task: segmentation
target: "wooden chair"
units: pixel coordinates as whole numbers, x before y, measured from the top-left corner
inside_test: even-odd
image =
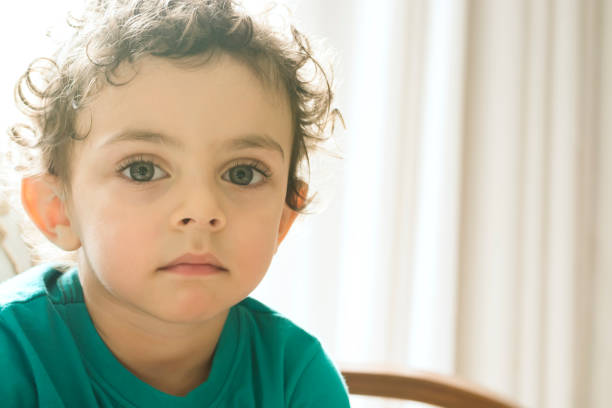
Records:
[[[416,401],[446,408],[519,408],[517,405],[471,383],[453,377],[430,373],[421,372],[405,373],[401,374],[381,371],[370,371],[342,370],[350,395],[359,395]]]

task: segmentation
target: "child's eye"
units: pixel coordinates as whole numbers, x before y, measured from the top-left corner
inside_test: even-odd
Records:
[[[121,165],[119,171],[120,174],[132,181],[141,183],[154,181],[167,176],[168,174],[153,162],[149,160],[136,159]]]
[[[255,161],[249,164],[236,164],[223,174],[222,178],[225,180],[241,186],[253,186],[261,184],[267,180],[271,176],[269,171],[260,161]]]

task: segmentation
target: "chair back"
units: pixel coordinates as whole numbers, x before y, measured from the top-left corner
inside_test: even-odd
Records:
[[[420,402],[446,408],[518,408],[519,406],[473,384],[454,377],[424,372],[396,373],[377,371],[342,370],[348,388],[349,394],[398,399]]]

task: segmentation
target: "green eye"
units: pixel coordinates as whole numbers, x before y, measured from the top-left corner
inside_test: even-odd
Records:
[[[154,181],[167,176],[166,172],[152,162],[145,160],[137,160],[123,166],[120,171],[122,175],[132,181],[141,183],[146,182]]]
[[[242,165],[231,168],[227,173],[230,181],[231,182],[238,185],[244,185],[257,184],[263,180],[265,176],[262,172],[258,170],[251,166],[245,165]]]
[[[130,166],[130,177],[138,181],[150,181],[153,177],[155,170],[155,166],[151,163],[139,163]]]

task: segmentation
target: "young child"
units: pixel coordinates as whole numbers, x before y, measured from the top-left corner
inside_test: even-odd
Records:
[[[306,208],[307,184],[298,177],[298,171],[333,119],[331,86],[302,34],[294,29],[288,38],[247,16],[229,0],[92,0],[82,18],[76,20],[73,37],[50,59],[36,60],[17,85],[17,99],[31,119],[36,140],[29,140],[23,126],[12,128],[12,138],[36,156],[41,170],[22,179],[21,203],[34,224],[54,245],[77,254],[77,265],[41,264],[0,285],[0,393],[3,407],[349,407],[344,381],[316,339],[248,295],[257,286],[298,213]]]

